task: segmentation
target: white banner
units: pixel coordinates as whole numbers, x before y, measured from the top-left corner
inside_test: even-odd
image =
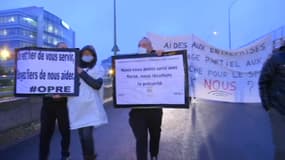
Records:
[[[77,95],[78,90],[78,86],[76,86],[77,77],[76,70],[76,56],[77,50],[73,49],[56,49],[28,48],[26,49],[25,48],[17,50],[16,67],[16,72],[15,95],[35,95],[50,94],[73,95]]]
[[[190,90],[190,95],[194,97],[211,100],[230,102],[253,103],[260,102],[258,87],[258,79],[264,62],[272,51],[272,47],[271,36],[266,37],[241,49],[229,51],[216,48],[208,44],[194,35],[190,36],[165,37],[150,33],[148,36],[153,43],[155,49],[172,50],[176,50],[177,46],[183,46],[188,49],[188,63]]]

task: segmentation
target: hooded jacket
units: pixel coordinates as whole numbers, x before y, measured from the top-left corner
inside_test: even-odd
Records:
[[[271,57],[266,61],[262,69],[261,74],[259,80],[259,90],[262,103],[263,107],[267,110],[271,109],[269,108],[274,108],[282,114],[285,115],[285,46],[281,47],[280,47],[279,51],[275,53],[273,53]]]
[[[85,46],[79,51],[80,56],[79,65],[84,70],[79,74],[80,78],[79,95],[75,97],[68,97],[68,108],[70,124],[70,129],[76,129],[91,126],[98,127],[104,124],[108,123],[107,115],[104,109],[103,102],[103,88],[102,86],[103,82],[102,78],[104,74],[104,72],[101,67],[96,65],[97,59],[96,53],[95,49],[91,46]],[[87,63],[82,60],[83,53],[85,50],[89,50],[95,58],[91,62]]]
[[[88,70],[93,68],[96,64],[97,60],[97,55],[95,50],[93,46],[89,45],[87,45],[80,50],[79,55],[79,66],[87,71],[83,71],[79,74],[80,78],[81,78],[90,86],[95,89],[100,89],[103,83],[103,79],[102,78],[94,79],[90,76],[87,73]],[[89,50],[92,54],[94,58],[91,62],[88,63],[83,61],[82,60],[83,53],[85,50]]]

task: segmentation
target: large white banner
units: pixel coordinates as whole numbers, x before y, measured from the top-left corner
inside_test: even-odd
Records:
[[[230,102],[253,103],[260,102],[258,87],[258,80],[262,66],[272,51],[272,46],[271,37],[269,36],[262,39],[241,49],[228,51],[217,48],[208,44],[199,38],[193,35],[189,36],[165,37],[150,33],[148,36],[153,42],[155,48],[166,50],[176,50],[176,46],[185,47],[188,51],[188,63],[190,90],[190,95],[194,97],[211,100]]]

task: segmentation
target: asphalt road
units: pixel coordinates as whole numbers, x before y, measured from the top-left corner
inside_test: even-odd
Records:
[[[260,104],[240,104],[226,103],[197,100],[191,105],[190,109],[164,109],[163,114],[162,139],[161,139],[159,159],[162,160],[271,160],[273,156],[273,147],[271,139],[271,134],[270,125],[267,113],[263,110]],[[114,109],[111,102],[105,104],[109,119],[109,124],[96,129],[95,135],[96,150],[99,156],[98,160],[135,160],[135,140],[128,123],[128,115],[129,109]],[[37,158],[39,139],[37,135],[20,143],[4,150],[0,151],[0,160],[36,160]],[[81,150],[77,131],[72,131],[71,144],[71,158],[74,160],[82,160]],[[50,160],[58,160],[60,157],[60,136],[57,130],[52,140]]]

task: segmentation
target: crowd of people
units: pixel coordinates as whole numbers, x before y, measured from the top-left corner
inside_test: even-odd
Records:
[[[39,160],[48,160],[50,144],[57,120],[60,133],[62,134],[61,147],[61,154],[62,160],[70,160],[70,154],[69,148],[70,142],[70,130],[78,130],[81,144],[82,154],[84,160],[97,160],[97,154],[95,149],[93,133],[95,128],[108,123],[108,119],[103,106],[103,80],[102,78],[103,74],[98,65],[96,65],[97,59],[97,54],[95,49],[92,45],[87,45],[80,50],[79,55],[79,64],[77,71],[80,78],[79,89],[79,96],[75,97],[63,97],[59,95],[55,95],[43,97],[43,103],[41,111],[41,119]],[[285,86],[285,42],[279,50],[273,53],[265,63],[261,71],[259,82],[259,89],[263,107],[268,112],[271,122],[273,136],[273,140],[275,147],[275,160],[285,160],[285,89],[282,87]],[[137,160],[148,160],[148,151],[151,160],[158,160],[159,148],[161,133],[161,128],[163,112],[161,107],[148,107],[132,108],[129,114],[129,124],[136,140],[136,154]],[[138,47],[140,52],[162,56],[162,51],[154,50],[151,42],[148,38],[144,37],[139,41]],[[60,42],[56,48],[65,48],[69,47],[64,42]]]
[[[81,145],[82,155],[84,160],[97,160],[97,154],[95,149],[93,132],[95,128],[108,123],[108,119],[103,106],[103,73],[99,65],[96,65],[97,61],[97,54],[95,48],[91,45],[86,45],[79,52],[79,65],[77,68],[77,72],[80,78],[79,87],[79,96],[73,97],[65,97],[58,95],[50,95],[43,97],[43,103],[41,111],[41,124],[40,135],[39,156],[39,160],[48,160],[49,156],[51,139],[57,122],[62,137],[61,144],[61,160],[71,160],[69,148],[70,144],[70,130],[78,130]],[[136,142],[136,154],[138,160],[148,160],[148,134],[150,135],[149,150],[151,160],[158,160],[159,145],[161,132],[162,114],[162,107],[147,107],[147,109],[142,108],[136,109],[131,109],[130,114],[129,123],[132,129]],[[151,41],[145,37],[140,40],[138,45],[142,52],[143,53],[162,55],[162,51],[157,51],[153,49]],[[57,48],[68,48],[65,42],[61,42],[57,44]]]

